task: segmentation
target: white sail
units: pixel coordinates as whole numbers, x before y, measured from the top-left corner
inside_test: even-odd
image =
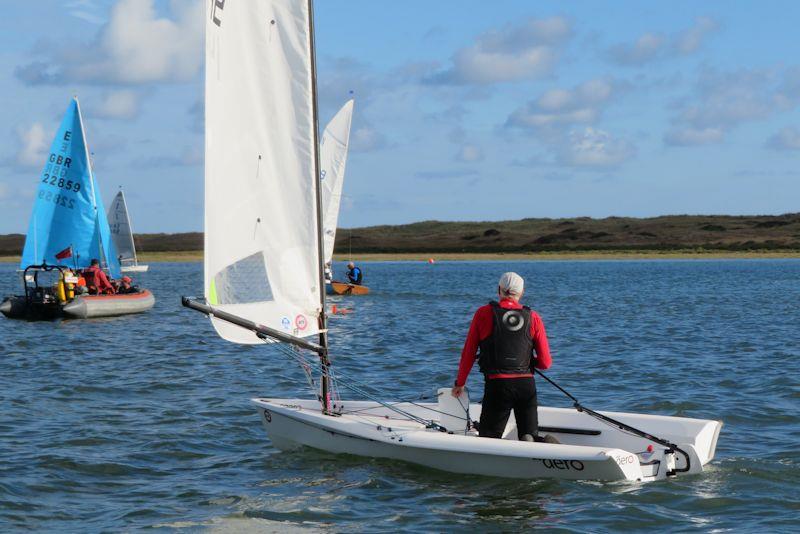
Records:
[[[316,204],[315,126],[310,27],[308,2],[294,0],[207,2],[206,37],[205,143],[205,246],[204,279],[206,299],[212,306],[265,326],[302,337],[318,333],[321,308],[320,266]],[[262,342],[253,332],[217,319],[211,319],[220,337],[241,344]]]
[[[120,190],[113,200],[108,212],[108,218],[110,226],[111,235],[116,247],[121,263],[137,263],[134,240],[128,212],[123,192]]]
[[[341,200],[353,109],[353,100],[351,99],[343,106],[326,127],[322,135],[320,143],[320,174],[323,212],[324,256],[325,263],[329,263],[332,259]]]

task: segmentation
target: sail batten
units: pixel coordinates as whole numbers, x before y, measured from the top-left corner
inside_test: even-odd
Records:
[[[323,289],[319,280],[318,220],[314,201],[316,193],[315,129],[308,3],[289,0],[274,0],[254,2],[207,2],[206,37],[205,253],[204,258],[205,300],[222,311],[298,337],[319,334]],[[221,337],[240,344],[263,342],[253,332],[213,318],[212,323]]]

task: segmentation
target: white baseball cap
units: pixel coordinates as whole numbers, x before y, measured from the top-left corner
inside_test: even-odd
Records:
[[[521,276],[514,272],[506,272],[501,276],[498,284],[501,291],[517,296],[522,295],[524,288],[524,281]]]

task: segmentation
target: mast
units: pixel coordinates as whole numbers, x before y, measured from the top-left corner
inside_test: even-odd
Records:
[[[91,187],[92,197],[92,205],[94,210],[95,222],[95,227],[98,237],[98,259],[104,259],[103,249],[102,235],[100,234],[96,199],[94,175],[93,174],[93,167],[86,139],[85,128],[83,122],[79,101],[77,96],[73,96],[74,100],[75,100],[84,148]],[[108,260],[106,257],[106,263],[108,267]]]
[[[320,287],[319,344],[323,349],[319,354],[322,369],[321,384],[321,400],[324,414],[330,413],[330,378],[328,372],[330,364],[328,353],[327,322],[325,302],[324,252],[322,202],[321,196],[318,113],[314,27],[313,19],[314,15],[313,6],[313,0],[308,0],[309,41],[311,65],[311,79],[312,95],[314,151],[314,183],[316,206],[318,262],[317,268]]]

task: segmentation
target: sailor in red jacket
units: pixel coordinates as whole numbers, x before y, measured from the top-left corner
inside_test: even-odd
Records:
[[[498,290],[499,302],[493,302],[478,309],[473,318],[462,352],[457,377],[452,392],[455,397],[460,396],[477,356],[480,368],[485,377],[485,387],[478,433],[481,437],[501,438],[512,409],[515,415],[519,439],[525,441],[537,441],[558,442],[551,436],[539,437],[538,432],[537,396],[532,367],[548,369],[552,362],[544,325],[538,313],[518,303],[524,291],[524,280],[517,274],[509,271],[500,277]]]
[[[115,290],[109,281],[105,273],[100,267],[98,259],[92,259],[90,267],[83,271],[83,276],[85,277],[87,285],[91,294],[114,294]]]

